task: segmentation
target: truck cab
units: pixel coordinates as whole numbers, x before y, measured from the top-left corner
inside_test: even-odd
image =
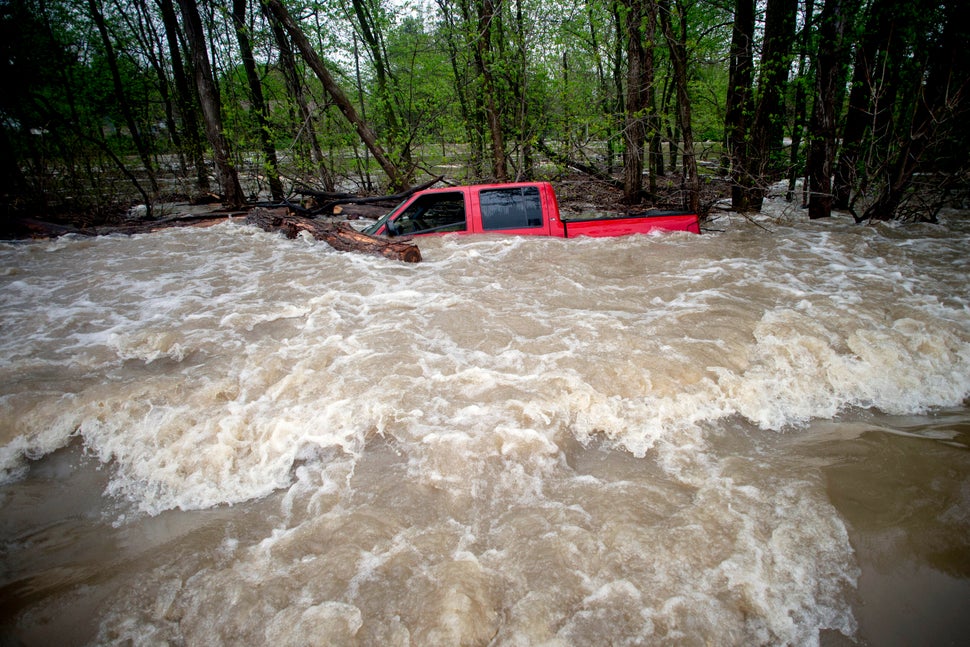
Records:
[[[584,218],[562,221],[553,187],[547,182],[521,183],[474,185],[426,190],[416,193],[364,231],[368,235],[397,236],[419,236],[449,233],[527,235],[566,237],[584,236],[601,237],[646,233],[656,229],[689,231],[699,233],[698,216],[680,212],[657,212],[652,214],[611,218]]]
[[[467,186],[424,190],[412,196],[364,232],[372,235],[409,236],[439,233],[485,233],[550,235],[550,225],[558,222],[558,205],[551,184],[541,182]]]

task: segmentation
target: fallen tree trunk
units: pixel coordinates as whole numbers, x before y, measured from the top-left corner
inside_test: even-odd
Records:
[[[391,259],[412,263],[421,262],[421,253],[416,245],[406,242],[396,241],[392,242],[365,234],[354,229],[347,223],[331,223],[317,221],[309,218],[258,208],[251,211],[247,217],[247,223],[255,225],[266,231],[281,231],[289,238],[294,238],[302,231],[306,231],[316,239],[324,241],[336,249],[342,251],[353,251],[382,256]]]
[[[55,238],[70,234],[90,237],[115,234],[128,235],[150,233],[173,227],[198,226],[206,226],[225,222],[233,216],[242,216],[245,212],[233,211],[214,211],[209,213],[185,215],[155,220],[133,220],[118,224],[104,224],[79,227],[28,218],[12,218],[0,224],[0,240],[10,240],[35,238]]]
[[[317,54],[299,23],[293,18],[281,0],[264,0],[264,4],[283,26],[298,49],[307,65],[312,69],[329,95],[348,121],[356,130],[361,140],[387,175],[391,185],[396,188],[407,186],[409,182],[406,176],[388,156],[377,140],[377,136],[372,129],[359,114],[353,104],[330,73],[319,54]]]

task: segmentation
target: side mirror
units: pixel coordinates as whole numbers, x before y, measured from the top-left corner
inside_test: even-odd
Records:
[[[399,232],[393,220],[389,218],[385,223],[385,234],[390,237],[398,236]]]

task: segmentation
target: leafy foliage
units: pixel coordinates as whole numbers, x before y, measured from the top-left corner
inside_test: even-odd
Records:
[[[651,176],[678,169],[683,133],[677,115],[689,114],[697,154],[718,159],[729,132],[729,61],[736,0],[584,0],[434,0],[415,5],[379,0],[284,0],[287,9],[401,174],[411,181],[445,172],[459,180],[550,176],[568,164],[622,177],[629,41],[626,16],[634,2],[652,11],[669,6],[684,27],[671,26],[686,53],[686,94],[678,95],[670,42],[657,31],[648,46],[653,67],[648,100],[638,118],[647,118],[644,145],[657,153],[648,165]],[[166,0],[9,0],[0,4],[0,72],[7,91],[0,99],[0,152],[4,161],[2,190],[7,213],[58,209],[106,214],[117,204],[208,192],[212,153],[203,151],[202,116],[181,15],[165,16]],[[875,117],[842,140],[835,191],[860,214],[879,201],[883,191],[916,192],[911,184],[895,186],[892,172],[933,174],[931,185],[953,190],[952,178],[965,178],[967,135],[958,118],[966,113],[967,65],[954,62],[944,97],[927,94],[927,82],[941,71],[932,58],[952,55],[953,30],[967,12],[957,0],[908,2],[897,0],[828,0],[856,8],[846,14],[843,94],[835,97],[834,115],[838,128],[851,128],[853,109]],[[233,28],[233,2],[198,2],[222,110],[221,126],[247,194],[263,198],[277,175],[286,191],[303,184],[331,190],[372,190],[387,182],[382,169],[337,104],[260,0],[244,2],[244,21]],[[778,47],[764,31],[773,16],[760,13],[756,22],[747,129],[755,123],[764,97],[778,97],[760,131],[731,135],[745,147],[723,157],[720,168],[700,165],[699,174],[729,173],[731,165],[745,164],[746,191],[761,191],[775,178],[800,174],[813,133],[801,136],[812,105],[817,61],[827,44],[818,38],[819,18],[827,0],[780,0],[754,6],[763,12],[798,10],[780,53],[763,55],[762,47]],[[900,159],[915,152],[907,141],[922,123],[924,139],[916,164],[900,167]],[[239,34],[251,45],[255,76],[247,75]],[[890,200],[876,218],[900,215],[903,203]],[[266,103],[262,112],[253,109],[257,90]],[[851,92],[862,79],[866,92]],[[779,137],[792,136],[791,151]],[[539,148],[557,153],[547,159]]]

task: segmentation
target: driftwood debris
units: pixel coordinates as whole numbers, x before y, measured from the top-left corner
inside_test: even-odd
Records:
[[[614,178],[609,174],[593,166],[571,159],[567,156],[553,151],[541,138],[535,142],[535,147],[557,164],[564,166],[573,168],[600,181],[613,188],[623,190],[624,187],[622,182]]]
[[[335,213],[334,208],[343,205],[363,205],[385,203],[395,204],[419,191],[424,190],[443,180],[443,176],[439,176],[423,184],[392,195],[365,197],[344,193],[334,193],[317,191],[306,187],[296,187],[294,191],[305,196],[311,196],[317,200],[318,206],[307,211],[313,215],[330,215]]]
[[[213,225],[225,222],[233,217],[245,215],[240,211],[213,211],[209,213],[182,215],[159,219],[126,221],[119,224],[103,224],[79,226],[69,225],[23,217],[14,217],[0,223],[0,240],[56,238],[70,234],[88,237],[116,234],[129,235],[151,233],[173,227],[200,227]]]
[[[401,241],[389,241],[359,232],[345,222],[324,222],[300,216],[290,215],[281,210],[270,210],[262,208],[255,208],[247,215],[247,223],[255,225],[266,231],[281,231],[289,238],[294,238],[302,231],[306,231],[316,239],[324,241],[336,249],[342,251],[353,251],[383,256],[390,259],[412,263],[416,263],[422,260],[419,248],[413,244]]]

